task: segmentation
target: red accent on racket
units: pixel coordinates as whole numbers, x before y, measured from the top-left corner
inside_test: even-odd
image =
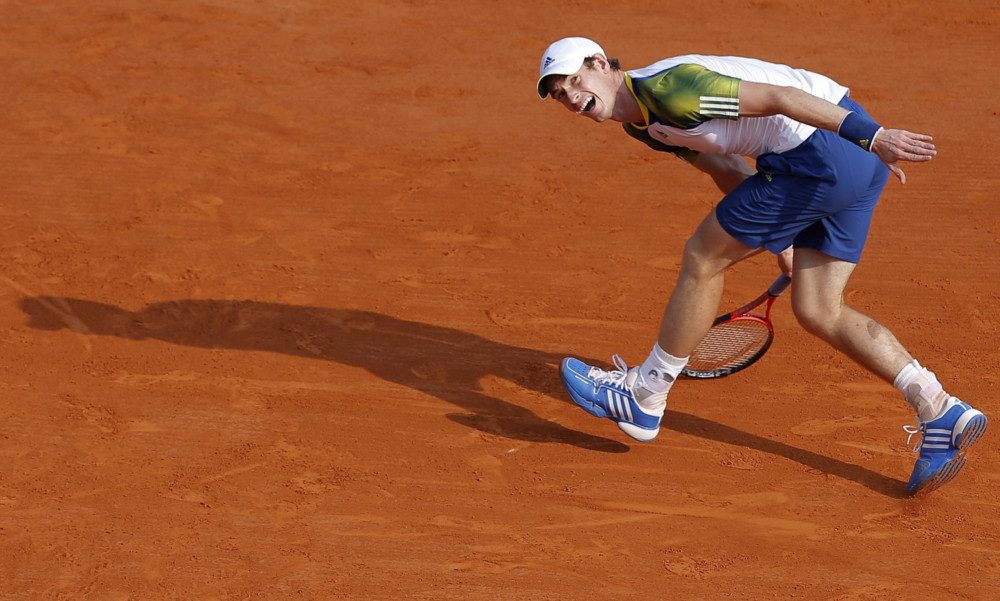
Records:
[[[692,353],[683,374],[692,378],[710,379],[723,377],[749,367],[765,354],[773,341],[774,331],[771,319],[771,310],[776,299],[791,284],[791,278],[783,274],[774,281],[766,292],[751,302],[730,313],[718,316],[709,331]],[[763,315],[750,313],[765,302],[767,306]]]

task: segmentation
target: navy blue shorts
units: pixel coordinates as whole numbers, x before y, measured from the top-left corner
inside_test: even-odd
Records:
[[[764,248],[777,254],[791,245],[816,249],[835,258],[854,263],[859,261],[866,241],[874,209],[889,176],[889,170],[878,157],[826,130],[818,130],[800,145],[786,153],[761,155],[757,161],[757,173],[743,182],[716,206],[717,218],[726,232],[751,248]],[[861,106],[845,96],[839,106],[867,115]]]

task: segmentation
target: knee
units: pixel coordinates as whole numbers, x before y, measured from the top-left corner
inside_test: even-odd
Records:
[[[836,320],[837,312],[832,308],[814,299],[807,299],[793,295],[792,304],[793,312],[799,324],[808,332],[821,338],[826,338],[833,332]]]
[[[719,267],[720,262],[697,234],[686,241],[682,257],[681,270],[690,276],[700,279],[710,278],[724,270],[725,266]]]

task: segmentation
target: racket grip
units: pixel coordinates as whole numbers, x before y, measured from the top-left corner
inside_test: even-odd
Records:
[[[783,272],[772,284],[768,290],[768,296],[777,297],[787,289],[791,282],[791,278],[785,274]]]

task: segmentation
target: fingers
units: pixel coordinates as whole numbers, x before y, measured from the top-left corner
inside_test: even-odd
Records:
[[[898,163],[900,161],[917,162],[928,162],[936,155],[936,149],[930,135],[918,134],[902,130],[882,130],[876,138],[872,149],[903,185],[906,181],[905,175]]]
[[[886,163],[891,173],[892,173],[899,179],[900,183],[905,185],[906,181],[905,173],[899,166],[895,161],[890,163]]]
[[[903,135],[912,139],[912,140],[929,143],[933,141],[933,137],[929,135],[922,134],[911,132],[904,130],[897,130]],[[929,145],[933,148],[933,143]]]
[[[904,158],[911,161],[922,160],[927,160],[936,155],[936,148],[932,142],[933,138],[930,136],[903,131],[899,146]],[[910,157],[922,157],[920,158],[912,158]]]
[[[911,162],[926,162],[931,160],[936,155],[936,151],[928,151],[927,150],[914,152],[902,151],[895,152],[893,156],[898,160],[903,160]]]
[[[887,154],[895,160],[905,160],[915,162],[929,161],[936,154],[936,149],[933,143],[933,139],[930,135],[918,134],[903,130],[887,130],[885,140]],[[881,141],[876,138],[876,142]]]

